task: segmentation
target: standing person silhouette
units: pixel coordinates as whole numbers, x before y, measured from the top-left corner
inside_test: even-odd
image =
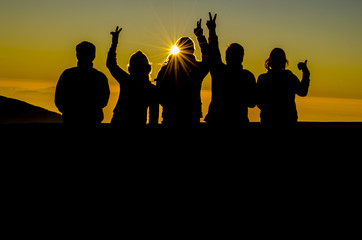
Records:
[[[112,44],[107,56],[107,67],[112,75],[118,82],[120,85],[120,90],[118,102],[114,110],[114,114],[111,123],[112,125],[120,127],[144,127],[147,122],[147,111],[149,107],[149,125],[157,125],[158,123],[159,106],[156,88],[150,81],[151,65],[146,55],[139,51],[133,54],[130,58],[128,69],[129,73],[126,72],[117,65],[116,52],[119,36],[122,29],[117,26],[115,31],[111,32],[112,38]]]
[[[298,63],[298,68],[304,73],[301,81],[289,70],[285,70],[288,63],[284,49],[276,48],[271,51],[269,58],[265,62],[265,68],[267,69],[267,73],[260,75],[257,82],[257,88],[258,96],[257,105],[261,111],[260,116],[262,125],[269,127],[293,127],[296,125],[298,117],[295,100],[295,96],[296,94],[302,97],[307,96],[310,82],[310,73],[307,66],[307,60],[304,62]]]
[[[93,61],[95,58],[96,48],[92,43],[84,41],[76,46],[76,54],[78,61],[77,67],[71,68],[66,70],[62,73],[56,86],[55,99],[55,103],[57,107],[62,114],[64,122],[68,124],[85,125],[96,125],[101,123],[104,117],[103,113],[103,109],[108,103],[110,92],[107,78],[103,73],[93,68]]]
[[[244,57],[244,49],[239,43],[233,43],[228,46],[226,50],[226,65],[222,62],[217,35],[216,34],[216,13],[213,19],[211,13],[209,13],[210,20],[206,24],[209,30],[209,48],[212,59],[212,66],[210,69],[212,80],[212,95],[211,102],[209,106],[209,110],[205,120],[211,127],[241,127],[245,126],[249,123],[248,114],[248,108],[254,108],[256,105],[256,81],[254,75],[249,71],[244,69],[242,64]]]
[[[163,107],[163,111],[162,115],[163,119],[163,124],[166,126],[176,128],[198,127],[202,116],[200,92],[203,80],[209,71],[209,66],[207,62],[207,53],[208,45],[201,26],[201,19],[197,22],[197,26],[194,31],[200,45],[202,56],[202,61],[197,61],[194,55],[195,48],[193,40],[188,37],[182,37],[178,39],[175,45],[179,50],[179,53],[169,55],[163,66],[158,74],[157,81],[157,85],[160,95],[160,102]]]

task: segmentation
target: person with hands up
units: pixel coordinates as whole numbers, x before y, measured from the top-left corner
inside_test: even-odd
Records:
[[[162,116],[163,118],[163,125],[172,128],[196,128],[199,126],[202,115],[201,104],[201,88],[203,80],[209,71],[208,56],[208,45],[201,26],[202,20],[200,19],[197,23],[194,33],[196,36],[200,46],[202,55],[202,60],[198,61],[194,54],[195,48],[193,40],[188,37],[182,37],[177,40],[175,45],[179,51],[170,53],[157,76],[157,85],[160,96],[160,102],[163,108]]]
[[[295,127],[298,117],[295,99],[295,95],[303,97],[307,96],[310,82],[310,73],[307,65],[307,61],[298,63],[298,69],[302,71],[303,74],[301,82],[291,71],[286,69],[288,62],[284,50],[280,48],[276,48],[271,51],[269,58],[265,62],[265,68],[267,69],[267,73],[260,75],[257,82],[257,91],[258,95],[257,106],[261,109],[260,116],[262,125],[269,128],[286,128]]]
[[[246,127],[249,123],[248,114],[248,108],[252,108],[256,106],[256,81],[254,75],[249,71],[243,68],[244,49],[239,43],[233,43],[228,46],[226,50],[226,64],[222,62],[217,35],[216,34],[216,23],[217,13],[213,16],[209,12],[209,19],[206,24],[209,30],[209,50],[211,58],[211,76],[212,80],[211,84],[212,90],[212,95],[211,102],[209,106],[209,110],[205,120],[211,127],[218,128],[223,128],[227,127],[234,128]]]
[[[147,125],[147,111],[149,108],[149,125],[158,125],[159,104],[158,101],[158,96],[156,88],[150,81],[151,65],[147,57],[143,52],[139,50],[130,57],[128,68],[128,73],[117,65],[116,53],[120,32],[123,30],[117,26],[115,31],[111,32],[112,38],[112,44],[107,56],[107,67],[113,77],[117,80],[120,85],[120,90],[118,102],[113,112],[113,117],[111,123],[114,126],[124,128],[141,128]]]

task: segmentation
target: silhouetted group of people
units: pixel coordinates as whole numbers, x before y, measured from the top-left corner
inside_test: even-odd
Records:
[[[130,58],[127,72],[118,66],[116,56],[119,35],[122,29],[118,27],[112,33],[112,43],[107,58],[107,68],[120,85],[119,99],[113,113],[111,124],[118,127],[144,127],[148,121],[150,125],[157,125],[159,118],[159,105],[162,105],[162,124],[169,127],[182,128],[195,127],[199,126],[202,115],[200,94],[203,80],[210,71],[212,80],[212,98],[205,120],[211,127],[240,126],[247,126],[249,122],[248,109],[257,106],[260,110],[261,123],[266,126],[295,126],[298,118],[294,95],[306,96],[309,88],[310,76],[306,61],[298,64],[298,68],[304,73],[301,81],[290,71],[285,69],[288,63],[285,52],[279,48],[273,49],[265,63],[266,73],[260,75],[257,81],[251,72],[243,68],[244,48],[238,43],[231,44],[227,47],[225,56],[226,64],[222,62],[216,30],[216,15],[209,14],[209,19],[206,24],[209,31],[209,40],[204,36],[200,18],[194,31],[201,49],[202,60],[198,61],[194,55],[195,45],[192,39],[188,37],[182,37],[174,44],[180,52],[169,54],[158,74],[155,85],[150,81],[151,65],[147,57],[142,51],[137,51]],[[55,103],[62,115],[65,123],[70,124],[96,125],[101,123],[103,119],[103,109],[108,103],[110,92],[107,78],[104,74],[94,69],[92,63],[95,57],[95,46],[88,42],[81,42],[76,48],[78,63],[77,67],[65,70],[60,77],[56,88]]]

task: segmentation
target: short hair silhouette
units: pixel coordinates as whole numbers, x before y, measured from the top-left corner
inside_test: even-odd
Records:
[[[182,37],[177,40],[176,45],[179,49],[181,54],[193,54],[195,50],[195,46],[194,42],[191,38],[187,37]]]
[[[106,107],[109,99],[110,92],[107,78],[104,74],[93,67],[93,61],[95,58],[96,47],[92,43],[84,41],[76,46],[76,55],[78,60],[77,67],[70,68],[65,70],[60,77],[57,84],[55,94],[55,103],[60,112],[62,112],[64,122],[71,125],[89,125],[100,124],[104,118],[103,108]]]
[[[274,69],[275,70],[280,69],[284,71],[288,63],[288,61],[286,57],[286,55],[283,49],[279,48],[274,48],[271,52],[269,57],[265,62],[265,68],[268,70]]]
[[[229,45],[226,50],[226,61],[227,65],[235,65],[233,66],[241,65],[242,61],[243,63],[244,53],[244,49],[240,44],[236,43],[233,43]]]
[[[96,49],[95,45],[89,42],[85,41],[82,42],[76,46],[76,55],[78,60],[81,61],[91,62],[95,59]]]
[[[227,46],[225,53],[226,65],[222,60],[219,45],[219,39],[216,33],[216,14],[213,16],[209,11],[209,19],[206,24],[209,30],[209,49],[210,57],[212,61],[212,65],[210,69],[211,77],[211,100],[208,113],[204,120],[213,128],[233,130],[240,127],[243,128],[249,124],[248,112],[248,108],[254,108],[256,105],[256,83],[255,76],[249,71],[245,69],[242,64],[244,57],[244,49],[239,43],[233,43]]]
[[[139,50],[130,57],[128,69],[129,73],[136,76],[145,76],[150,74],[151,72],[151,65],[147,57],[143,52]]]

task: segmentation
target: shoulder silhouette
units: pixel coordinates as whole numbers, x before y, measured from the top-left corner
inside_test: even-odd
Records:
[[[303,71],[303,77],[301,81],[290,71],[285,69],[288,63],[284,49],[276,48],[271,51],[269,58],[265,62],[265,68],[267,69],[267,73],[260,75],[257,82],[257,87],[258,97],[257,104],[261,111],[260,115],[262,124],[266,126],[282,126],[289,127],[294,126],[297,122],[298,117],[295,100],[295,96],[296,94],[303,97],[307,95],[309,87],[310,75],[307,65],[307,61],[298,64],[298,68]]]
[[[206,24],[209,30],[209,49],[212,61],[211,73],[212,81],[212,97],[208,114],[204,120],[209,123],[210,126],[217,127],[230,127],[245,126],[249,123],[248,114],[248,108],[252,108],[256,106],[256,81],[254,75],[249,71],[244,69],[242,64],[244,57],[244,49],[240,44],[236,43],[230,44],[226,50],[226,65],[222,61],[216,31],[216,13],[214,17],[209,13],[210,20]]]
[[[96,50],[95,46],[91,43],[84,41],[76,46],[76,54],[78,61],[77,67],[71,68],[64,71],[60,77],[56,87],[55,98],[55,103],[57,107],[62,114],[64,122],[66,123],[82,125],[83,124],[87,125],[100,124],[104,118],[103,113],[103,108],[107,105],[110,93],[108,81],[105,75],[101,72],[93,68],[93,61],[95,57]]]
[[[159,109],[158,96],[155,85],[150,82],[151,65],[146,55],[142,52],[138,51],[131,56],[129,63],[128,73],[117,65],[116,52],[118,41],[120,31],[121,32],[122,28],[117,27],[115,31],[111,32],[112,36],[112,44],[107,57],[107,66],[110,72],[120,85],[120,92],[117,104],[114,110],[114,114],[111,122],[114,126],[123,127],[144,127],[147,122],[147,111],[149,108],[149,124],[154,125],[158,124],[158,113]]]

